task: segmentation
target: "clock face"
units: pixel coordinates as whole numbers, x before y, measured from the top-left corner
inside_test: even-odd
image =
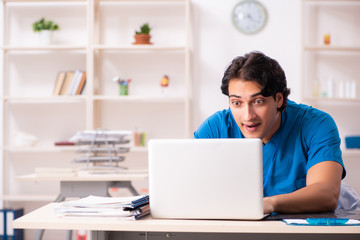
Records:
[[[265,7],[260,3],[254,0],[244,0],[239,3],[234,7],[232,17],[233,22],[236,28],[242,32],[248,34],[253,34],[258,32],[264,27],[267,20],[267,13]]]

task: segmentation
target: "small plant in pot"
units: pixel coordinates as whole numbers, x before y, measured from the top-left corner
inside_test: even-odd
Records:
[[[140,31],[135,31],[135,37],[134,35],[135,41],[133,44],[151,44],[150,41],[151,36],[150,33],[151,29],[148,23],[145,23],[140,27]]]
[[[34,32],[40,34],[40,43],[43,44],[51,44],[52,40],[52,32],[60,29],[59,25],[50,20],[46,20],[45,18],[41,18],[40,20],[33,23],[32,27]]]

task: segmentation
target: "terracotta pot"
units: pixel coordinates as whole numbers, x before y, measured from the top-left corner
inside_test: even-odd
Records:
[[[135,34],[134,39],[135,37],[135,42],[132,44],[151,44],[150,41],[151,35],[147,34]]]

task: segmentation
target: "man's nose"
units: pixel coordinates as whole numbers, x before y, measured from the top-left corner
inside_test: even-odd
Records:
[[[254,110],[251,105],[247,104],[246,103],[244,110],[244,120],[246,121],[250,121],[255,118],[255,114]]]

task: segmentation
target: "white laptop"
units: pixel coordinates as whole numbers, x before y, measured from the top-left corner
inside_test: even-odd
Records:
[[[262,143],[260,139],[154,139],[149,141],[149,189],[151,214],[153,218],[209,219],[232,219],[255,220],[264,218],[263,209]]]

